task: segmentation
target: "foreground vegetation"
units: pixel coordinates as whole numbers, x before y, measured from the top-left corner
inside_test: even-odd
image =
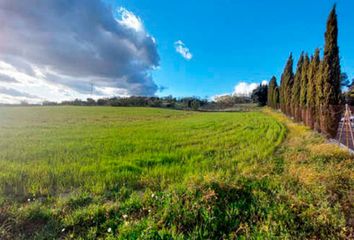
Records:
[[[269,111],[233,113],[202,113],[142,108],[77,107],[38,107],[34,108],[0,108],[0,239],[26,239],[71,238],[94,239],[100,238],[117,239],[180,239],[289,238],[318,238],[335,239],[349,237],[352,230],[353,216],[353,160],[346,152],[326,143],[323,138],[304,127],[292,123],[280,114]]]

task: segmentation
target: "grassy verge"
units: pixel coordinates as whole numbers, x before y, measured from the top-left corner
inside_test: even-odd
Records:
[[[288,131],[286,139],[275,155],[279,158],[273,161],[274,171],[279,173],[279,179],[282,183],[284,191],[284,196],[292,202],[291,207],[299,216],[309,218],[308,221],[315,226],[312,230],[314,235],[323,238],[353,238],[354,222],[354,157],[344,150],[329,142],[319,134],[300,124],[295,123],[283,115],[266,109],[265,112],[287,126]]]

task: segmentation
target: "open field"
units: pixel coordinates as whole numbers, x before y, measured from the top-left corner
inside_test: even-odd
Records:
[[[353,222],[353,158],[335,146],[327,144],[323,138],[304,127],[290,122],[280,114],[269,111],[234,113],[202,113],[143,108],[77,107],[58,107],[0,108],[0,239],[27,238],[46,239],[50,238],[115,239],[191,239],[278,238],[322,238],[331,239],[346,238],[351,234]]]

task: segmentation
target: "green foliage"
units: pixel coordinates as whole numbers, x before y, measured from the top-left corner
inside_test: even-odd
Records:
[[[318,109],[318,113],[321,114],[320,112],[322,103],[324,100],[324,92],[323,85],[324,87],[323,68],[323,61],[322,59],[319,63],[318,70],[316,76],[316,108]]]
[[[195,100],[194,99],[191,103],[191,106],[192,110],[196,111],[197,110],[200,108],[200,102]]]
[[[254,90],[253,91],[251,97],[253,101],[259,105],[260,106],[265,106],[267,104],[268,98],[268,85],[264,84],[265,85],[261,84]]]
[[[276,77],[273,76],[270,81],[269,84],[268,89],[268,93],[267,102],[268,106],[272,107],[273,108],[277,108],[278,101],[277,96],[278,93],[276,92],[277,90],[277,82]]]
[[[334,6],[328,18],[327,25],[327,29],[325,35],[325,41],[324,56],[322,61],[320,60],[319,51],[317,48],[314,56],[311,60],[302,54],[298,62],[297,69],[294,79],[292,77],[292,58],[290,57],[283,72],[280,89],[280,100],[281,110],[287,115],[295,118],[295,120],[302,121],[308,126],[321,132],[329,137],[335,137],[337,133],[339,121],[341,116],[343,95],[341,93],[341,86],[349,84],[348,78],[345,74],[341,74],[338,41],[338,27],[336,11],[336,7]],[[290,102],[289,99],[289,93],[291,93]]]
[[[300,92],[300,100],[299,98],[300,107],[303,109],[305,109],[307,105],[307,96],[308,78],[308,71],[310,63],[310,60],[307,53],[306,55],[305,53],[304,60],[302,67],[301,83]]]
[[[279,90],[280,92],[279,88],[280,89],[278,86],[274,89],[273,98],[273,102],[276,109],[280,108],[279,107],[280,99],[280,95]]]
[[[197,110],[201,107],[209,107],[212,103],[205,99],[201,99],[197,97],[193,97],[175,98],[171,96],[163,97],[159,97],[133,96],[128,97],[118,97],[106,98],[95,100],[91,98],[88,98],[85,100],[76,99],[72,101],[64,101],[59,103],[55,102],[44,101],[43,104],[45,106],[103,106],[128,107],[146,107],[167,108],[176,109],[193,110]],[[19,105],[29,105],[28,103]]]
[[[308,113],[307,117],[308,119],[307,124],[312,128],[314,128],[318,118],[318,112],[317,101],[316,97],[318,96],[317,88],[316,90],[317,84],[317,78],[319,74],[320,66],[320,50],[316,48],[314,55],[311,59],[311,61],[308,70],[308,75],[307,96],[307,100],[306,98]]]
[[[281,110],[285,113],[289,115],[291,114],[291,101],[292,89],[294,80],[293,67],[293,61],[292,54],[290,54],[282,75],[281,77],[280,96],[280,100]]]
[[[300,95],[302,83],[302,75],[304,60],[304,55],[302,52],[301,55],[299,59],[297,64],[297,68],[296,73],[294,77],[294,82],[293,86],[291,90],[291,100],[290,104],[291,108],[291,112],[290,115],[294,117],[297,121],[300,121],[301,120],[299,116],[300,104]]]
[[[328,18],[327,25],[327,29],[325,35],[325,42],[324,55],[322,67],[323,96],[320,103],[321,113],[322,111],[321,130],[322,132],[332,137],[336,135],[338,127],[340,115],[336,111],[340,110],[337,108],[340,103],[341,85],[341,77],[340,62],[338,42],[338,27],[336,11],[336,7],[334,6]]]
[[[341,83],[341,87],[348,87],[348,88],[352,86],[352,82],[350,81],[348,76],[347,73],[343,72],[342,71],[340,78]]]

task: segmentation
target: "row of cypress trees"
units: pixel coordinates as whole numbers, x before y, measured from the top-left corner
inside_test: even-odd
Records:
[[[296,121],[303,122],[310,127],[330,137],[334,137],[336,135],[340,118],[341,108],[340,63],[338,41],[338,29],[336,7],[334,6],[328,18],[325,36],[325,46],[323,59],[320,58],[320,50],[316,49],[313,55],[310,58],[307,53],[302,53],[298,61],[295,75],[293,72],[293,57],[291,53],[281,77],[280,87],[277,85],[277,81],[274,76],[270,81],[268,91],[268,105],[273,108],[279,109],[288,116],[293,117]]]

